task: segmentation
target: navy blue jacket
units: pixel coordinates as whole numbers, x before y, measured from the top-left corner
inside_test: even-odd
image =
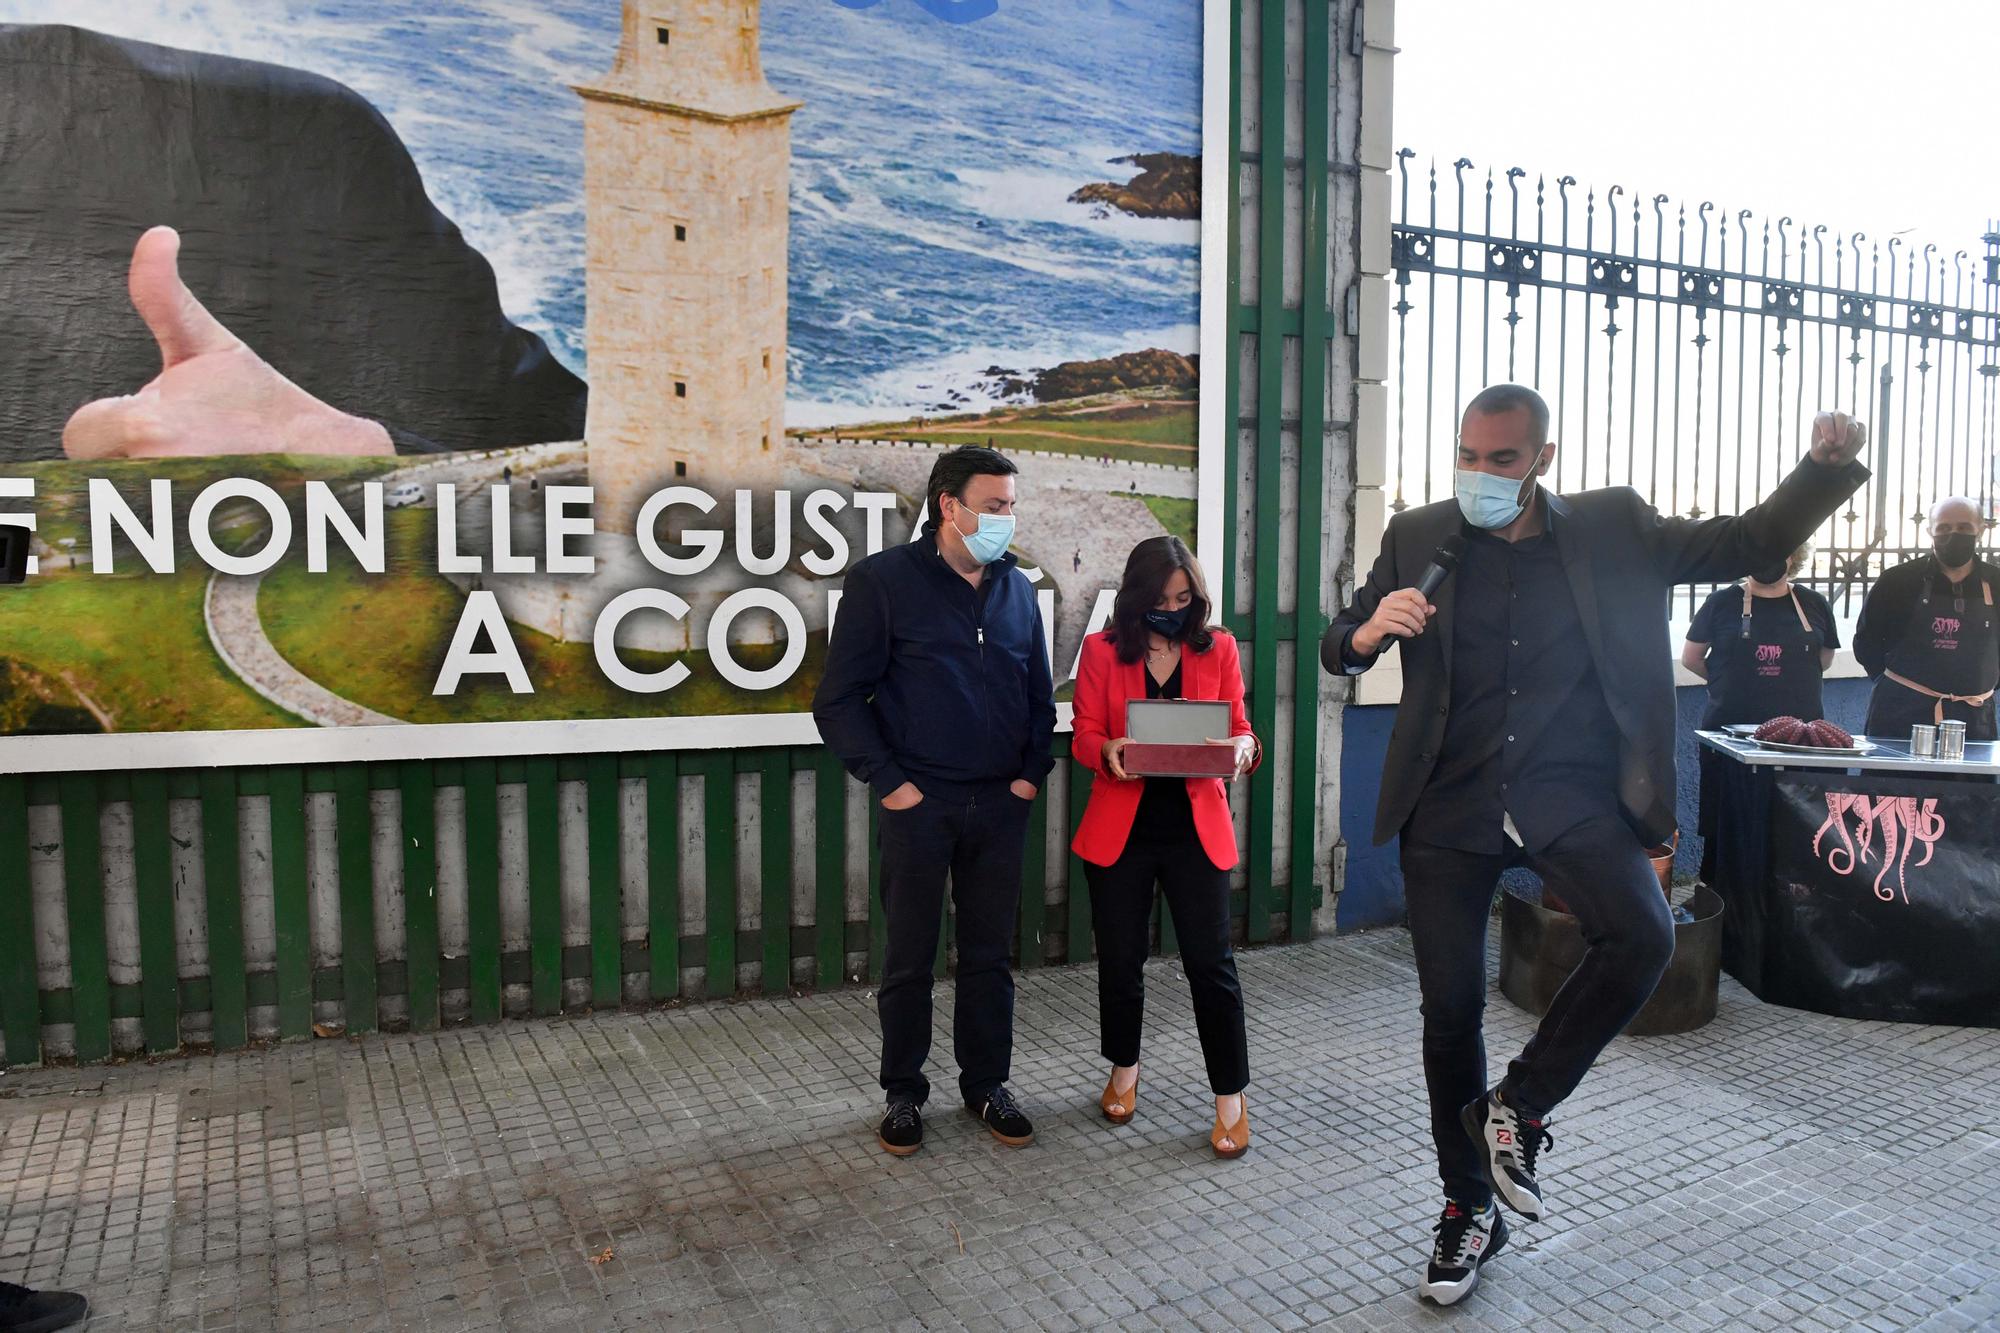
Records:
[[[1019,779],[1041,787],[1050,770],[1055,711],[1045,635],[1033,587],[1010,553],[988,566],[977,590],[943,559],[932,531],[864,559],[848,570],[812,711],[821,736],[850,772],[883,798],[909,780],[928,795],[963,796]]]

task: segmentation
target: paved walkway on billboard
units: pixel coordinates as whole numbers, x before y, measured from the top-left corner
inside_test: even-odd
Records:
[[[44,1070],[0,1076],[0,1278],[84,1289],[96,1304],[91,1329],[504,1329],[1407,1328],[1463,1317],[1468,1328],[1957,1329],[2000,1327],[2000,1037],[1993,1032],[1838,1021],[1762,1005],[1728,983],[1717,1021],[1689,1036],[1620,1041],[1558,1120],[1545,1174],[1554,1216],[1522,1227],[1460,1314],[1420,1307],[1411,1288],[1437,1202],[1422,1135],[1418,1024],[1407,935],[1391,931],[1244,954],[1252,1052],[1253,1152],[1238,1163],[1214,1161],[1185,986],[1171,962],[1152,965],[1152,1028],[1138,1120],[1114,1129],[1098,1117],[1092,969],[1037,971],[1021,981],[1015,1084],[1038,1121],[1036,1145],[1004,1149],[952,1106],[944,1069],[922,1153],[892,1160],[874,1146],[876,1021],[866,990],[307,1044],[122,1067]],[[1521,1041],[1528,1022],[1497,995],[1489,1011],[1496,1052]]]
[[[277,650],[260,622],[258,599],[262,578],[215,574],[211,577],[205,593],[204,614],[212,646],[234,674],[267,701],[311,724],[331,727],[394,724],[403,721],[349,700],[304,674]],[[510,449],[417,458],[393,472],[383,474],[375,480],[389,490],[406,481],[419,481],[429,488],[446,481],[466,488],[499,483],[504,469],[511,468],[527,476],[531,471],[581,465],[581,442],[558,442]]]
[[[1060,592],[1056,666],[1059,677],[1068,673],[1100,589],[1117,589],[1131,548],[1165,529],[1140,497],[1147,495],[1194,501],[1196,494],[1195,468],[1170,468],[1115,459],[1083,459],[1021,450],[1010,455],[1021,468],[1019,547],[1040,562]],[[809,454],[829,465],[851,470],[868,485],[886,486],[908,496],[922,497],[937,451],[894,444],[845,442],[811,444]]]
[[[364,726],[396,723],[400,720],[372,710],[336,694],[304,674],[285,659],[268,638],[259,618],[258,601],[262,577],[214,574],[208,582],[204,610],[212,646],[234,674],[263,698],[306,722],[321,726]]]

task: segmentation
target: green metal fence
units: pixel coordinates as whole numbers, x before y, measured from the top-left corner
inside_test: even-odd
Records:
[[[308,1037],[318,1016],[356,1034],[377,1030],[387,1013],[413,1029],[647,1000],[697,999],[867,981],[879,972],[884,941],[872,840],[874,804],[822,748],[807,747],[187,771],[0,776],[0,1030],[7,1064],[40,1062],[52,1028],[83,1062],[113,1055],[115,1030],[150,1054],[179,1050],[191,1032],[230,1050],[261,1036]],[[1325,622],[1321,568],[1330,434],[1328,368],[1340,354],[1328,294],[1330,185],[1340,176],[1329,153],[1337,27],[1360,21],[1351,0],[1242,0],[1233,7],[1230,142],[1230,225],[1226,418],[1231,421],[1222,616],[1245,644],[1251,721],[1273,755],[1237,796],[1246,852],[1231,905],[1248,942],[1305,937],[1321,899],[1319,679],[1314,645]],[[1079,861],[1065,849],[1088,796],[1089,774],[1066,760],[1035,805],[1022,901],[1019,962],[1026,969],[1090,957],[1089,908]],[[441,857],[462,868],[462,949],[443,950],[438,891]],[[400,854],[400,939],[377,920],[390,825]],[[503,930],[503,842],[524,865],[525,906]],[[337,912],[314,925],[308,862],[332,866]],[[269,927],[246,947],[246,881],[268,886]],[[31,892],[31,860],[60,861],[60,901]],[[684,883],[699,880],[701,931],[684,935]],[[173,811],[198,810],[198,859],[174,829]],[[644,838],[630,836],[628,783],[643,793]],[[113,811],[129,833],[113,849],[102,836]],[[314,825],[307,808],[329,793],[334,815]],[[562,799],[581,785],[582,818],[566,817]],[[194,946],[182,920],[198,911],[206,941]],[[866,862],[849,841],[866,809]],[[737,787],[748,774],[757,794],[747,818]],[[700,811],[700,838],[684,837],[685,809]],[[1303,133],[1286,142],[1288,95]],[[793,832],[808,817],[815,837],[802,851]],[[520,807],[503,839],[502,796]],[[755,827],[754,864],[742,864],[744,835]],[[867,916],[853,912],[865,863]],[[1255,288],[1243,291],[1244,260],[1255,260]],[[57,829],[55,842],[31,841],[34,826]],[[1170,923],[1161,920],[1161,949],[1174,949]],[[1288,173],[1303,207],[1286,208]],[[1287,300],[1287,257],[1299,282]],[[62,940],[66,964],[47,955]]]

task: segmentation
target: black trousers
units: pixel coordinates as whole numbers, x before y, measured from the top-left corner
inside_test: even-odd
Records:
[[[1190,827],[1184,837],[1149,841],[1137,833],[1120,858],[1110,866],[1085,865],[1098,952],[1102,1055],[1114,1065],[1128,1066],[1138,1062],[1144,1003],[1143,966],[1149,950],[1150,917],[1157,885],[1173,918],[1211,1088],[1216,1096],[1239,1094],[1249,1082],[1244,1007],[1230,940],[1229,872],[1215,868]]]
[[[1478,1149],[1459,1123],[1459,1111],[1487,1090],[1482,1018],[1487,989],[1486,934],[1498,878],[1509,865],[1524,864],[1535,870],[1577,916],[1587,947],[1583,960],[1561,987],[1531,1039],[1511,1064],[1501,1086],[1511,1105],[1531,1117],[1543,1117],[1574,1090],[1604,1048],[1648,1001],[1674,950],[1672,919],[1658,879],[1636,835],[1617,816],[1600,816],[1579,824],[1535,855],[1516,849],[1487,855],[1429,845],[1405,837],[1401,849],[1407,910],[1422,994],[1423,1060],[1440,1174],[1446,1196],[1469,1206],[1483,1206],[1492,1194],[1480,1170]]]
[[[927,1100],[930,1084],[922,1071],[931,1047],[934,971],[948,881],[956,910],[958,970],[954,1025],[954,1051],[962,1096],[974,1106],[1010,1076],[1014,997],[1011,954],[1018,909],[1027,819],[1031,805],[1000,786],[990,793],[960,800],[928,795],[908,811],[877,810],[881,897],[887,929],[883,974],[878,991],[878,1009],[883,1035],[880,1081],[889,1099]]]

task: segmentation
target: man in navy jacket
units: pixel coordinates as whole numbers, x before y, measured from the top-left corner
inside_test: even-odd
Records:
[[[966,445],[940,456],[929,479],[926,529],[916,541],[866,557],[847,573],[813,713],[823,739],[879,802],[880,891],[888,934],[877,1006],[884,1034],[880,1079],[888,1101],[878,1138],[887,1152],[907,1156],[922,1144],[921,1108],[930,1089],[922,1070],[930,1048],[933,970],[948,878],[957,910],[958,980],[953,1042],[964,1104],[1001,1142],[1018,1148],[1032,1141],[1033,1128],[1007,1088],[1012,1046],[1013,986],[1010,965],[1029,810],[1050,769],[1055,714],[1047,644],[1034,590],[1008,550],[1014,530],[1016,467],[992,449]]]

